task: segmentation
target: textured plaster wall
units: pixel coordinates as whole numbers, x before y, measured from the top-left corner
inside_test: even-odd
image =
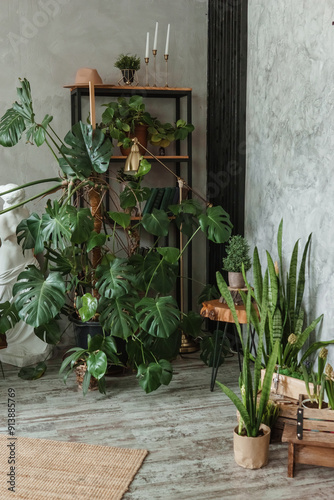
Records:
[[[320,339],[334,338],[334,244],[334,185],[333,180],[334,144],[334,28],[331,23],[334,18],[333,2],[329,0],[249,0],[249,35],[247,132],[248,150],[246,192],[246,234],[253,246],[257,244],[264,262],[264,248],[276,256],[276,234],[280,218],[284,218],[284,256],[289,260],[294,242],[300,237],[300,249],[304,247],[309,233],[313,232],[310,259],[308,263],[305,307],[310,319],[325,312],[324,324],[316,336]]]
[[[54,116],[53,126],[62,138],[70,128],[70,93],[62,85],[74,82],[77,68],[90,67],[97,69],[104,83],[117,84],[120,74],[113,64],[120,53],[135,53],[142,58],[142,67],[139,73],[139,84],[145,84],[145,65],[143,59],[145,54],[146,32],[150,31],[150,82],[153,86],[153,58],[151,53],[156,20],[159,24],[157,67],[157,85],[165,86],[165,62],[163,57],[168,23],[171,24],[168,70],[169,68],[169,86],[193,88],[193,122],[195,129],[193,136],[193,186],[205,194],[206,170],[206,74],[207,44],[207,0],[68,0],[1,0],[0,21],[0,110],[1,116],[16,98],[17,77],[25,77],[30,81],[35,105],[36,117],[39,122],[47,112]],[[0,184],[11,182],[20,184],[46,176],[53,176],[58,173],[57,163],[50,155],[46,146],[42,146],[42,151],[22,143],[18,147],[7,149],[0,147]],[[30,204],[31,211],[40,211],[40,201]],[[156,114],[161,118],[161,104],[155,103]],[[28,194],[40,191],[31,188]],[[202,240],[201,253],[206,250]]]

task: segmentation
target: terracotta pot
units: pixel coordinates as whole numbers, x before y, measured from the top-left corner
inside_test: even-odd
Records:
[[[228,278],[229,286],[232,288],[241,289],[245,287],[245,284],[242,273],[240,272],[228,272]]]
[[[131,138],[136,137],[141,144],[147,149],[148,126],[143,124],[137,124],[135,127],[134,133],[130,133],[129,136]],[[131,148],[124,149],[121,145],[120,149],[123,156],[128,156],[130,152]],[[142,156],[146,154],[145,150],[141,147],[139,145],[139,149]]]
[[[82,390],[82,386],[84,377],[87,369],[87,365],[85,364],[80,364],[75,367],[76,378],[78,385],[78,390]],[[91,375],[90,383],[88,389],[90,391],[99,389],[98,388],[98,380],[92,376]]]
[[[234,454],[235,462],[242,467],[250,469],[258,469],[264,466],[268,463],[269,445],[271,432],[269,427],[261,423],[260,430],[262,429],[264,434],[262,436],[256,437],[238,436],[238,426],[234,430]]]

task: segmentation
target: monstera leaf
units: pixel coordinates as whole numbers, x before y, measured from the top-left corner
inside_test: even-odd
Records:
[[[98,266],[96,273],[97,278],[99,278],[96,287],[100,294],[108,298],[112,298],[129,293],[131,287],[130,286],[129,280],[132,280],[132,275],[133,271],[132,267],[128,265],[126,259],[116,258],[107,264],[109,266],[103,265]]]
[[[135,207],[139,203],[143,201],[147,200],[151,192],[150,188],[144,187],[139,187],[137,183],[129,181],[125,188],[120,194],[120,204],[121,208],[125,210],[130,207]]]
[[[0,304],[0,333],[4,334],[5,333],[10,329],[15,326],[15,324],[19,321],[19,317],[16,309],[14,304],[10,304],[10,303],[11,302],[7,301],[5,302]]]
[[[168,234],[170,221],[165,211],[154,208],[152,213],[148,214],[148,213],[144,215],[142,220],[142,224],[146,231],[156,236],[167,236]]]
[[[163,359],[159,361],[150,363],[147,367],[145,364],[141,364],[138,368],[137,377],[139,380],[139,385],[144,389],[147,394],[157,389],[162,385],[168,385],[172,379],[173,371],[172,365],[166,360]]]
[[[231,230],[233,226],[229,218],[229,215],[224,211],[222,207],[218,206],[214,207],[207,207],[207,213],[199,216],[199,221],[201,229],[206,235],[208,239],[216,243],[222,243],[226,242],[229,238],[231,234]]]
[[[41,230],[42,221],[38,214],[32,213],[27,219],[23,219],[19,224],[16,229],[17,239],[18,243],[21,244],[23,251],[25,250],[34,248],[34,253],[37,255],[44,250],[44,243],[43,236]]]
[[[14,102],[12,108],[8,109],[0,121],[0,143],[2,146],[9,147],[16,145],[21,138],[24,131],[26,130],[27,141],[34,141],[37,146],[41,146],[45,141],[46,134],[45,130],[52,119],[52,116],[46,115],[41,124],[37,124],[35,121],[35,116],[32,105],[30,85],[26,78],[21,81],[21,87],[17,88],[17,93],[19,102]]]
[[[53,319],[51,321],[46,324],[42,325],[39,327],[34,329],[34,331],[35,335],[48,344],[50,344],[54,345],[58,344],[61,338],[63,332],[61,330],[57,321]]]
[[[71,236],[71,242],[76,244],[80,244],[90,239],[94,226],[94,220],[89,208],[84,208],[76,209],[74,206],[68,205],[66,209],[66,213],[69,219],[69,223],[72,235]]]
[[[150,282],[150,286],[156,291],[163,294],[168,294],[175,284],[177,278],[178,270],[179,269],[177,264],[173,264],[164,258],[162,259],[158,253],[151,253],[146,256],[144,260],[143,275],[147,287]],[[168,257],[172,258],[171,253]],[[179,253],[179,250],[175,249]]]
[[[150,298],[147,297],[143,298],[136,306],[137,313],[136,318],[141,327],[144,330],[154,337],[168,338],[178,327],[180,322],[180,313],[175,300],[170,296],[166,297]]]
[[[99,320],[102,326],[114,336],[126,339],[136,332],[138,328],[138,324],[135,318],[135,311],[134,306],[137,300],[135,297],[128,295],[124,295],[120,296],[116,296],[109,299],[104,297],[99,301],[98,312],[100,313]]]
[[[47,323],[57,315],[65,303],[65,283],[59,273],[51,273],[45,280],[41,271],[34,266],[30,266],[27,270],[22,272],[18,277],[18,281],[14,284],[13,291],[14,299],[20,318],[35,328]]]
[[[58,159],[59,164],[64,173],[71,176],[76,175],[80,178],[88,178],[93,172],[104,173],[108,168],[113,146],[109,139],[106,139],[105,134],[99,129],[93,130],[93,126],[80,122],[73,126],[71,131],[65,136],[64,141],[68,146],[62,145],[61,150],[63,157]]]

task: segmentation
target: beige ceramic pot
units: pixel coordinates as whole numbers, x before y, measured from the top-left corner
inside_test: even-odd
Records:
[[[238,436],[238,426],[234,430],[234,457],[237,464],[242,467],[250,469],[257,469],[261,468],[267,464],[268,460],[270,436],[271,431],[269,427],[263,424],[259,428],[263,430],[263,436],[256,437]]]

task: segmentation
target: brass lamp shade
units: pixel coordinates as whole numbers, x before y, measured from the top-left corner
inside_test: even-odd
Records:
[[[129,175],[137,173],[139,167],[140,161],[141,156],[142,156],[139,150],[138,142],[137,138],[133,138],[133,145],[131,146],[131,150],[126,160],[125,166],[124,168],[124,172]]]

